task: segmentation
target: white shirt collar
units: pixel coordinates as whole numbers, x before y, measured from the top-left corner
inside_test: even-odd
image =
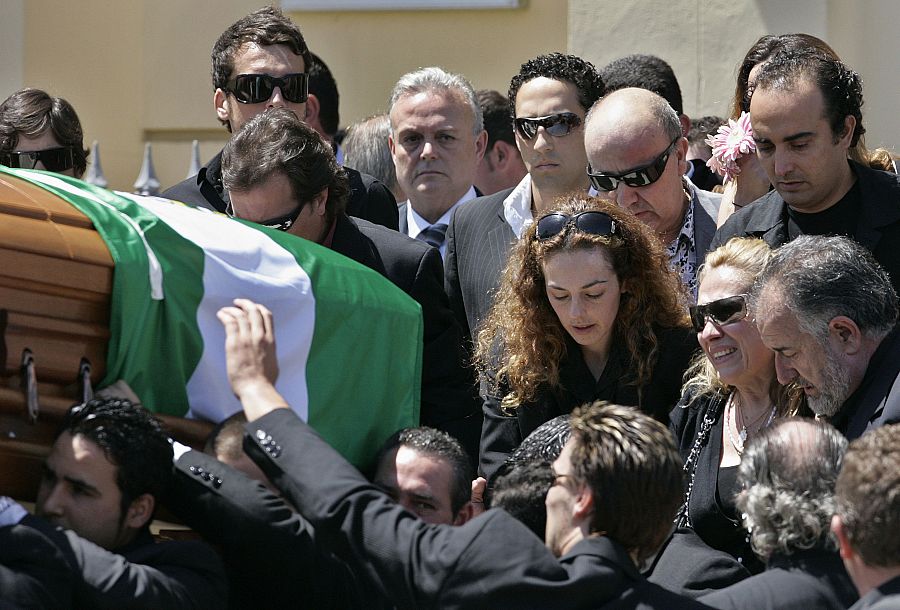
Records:
[[[454,209],[463,204],[477,197],[474,186],[473,186],[452,206],[434,223],[430,223],[418,214],[413,208],[408,199],[406,203],[407,233],[410,237],[415,239],[421,232],[429,227],[433,224],[444,224],[449,225]],[[440,253],[443,258],[446,254],[446,241],[440,248]]]
[[[503,212],[504,218],[513,231],[517,238],[521,238],[524,232],[534,221],[532,210],[532,186],[530,174],[526,174],[520,182],[503,201]],[[589,196],[595,196],[599,193],[591,186],[588,191]]]

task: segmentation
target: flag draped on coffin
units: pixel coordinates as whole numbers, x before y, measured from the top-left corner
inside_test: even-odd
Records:
[[[422,334],[421,307],[381,275],[321,246],[284,233],[164,199],[107,191],[58,174],[0,168],[58,195],[88,216],[105,242],[115,262],[106,376],[101,386],[123,378],[151,411],[218,422],[241,409],[228,384],[224,359],[224,330],[215,313],[239,296],[259,302],[273,311],[280,373],[276,387],[294,409],[347,458],[358,465],[367,462],[383,440],[398,428],[418,424]]]

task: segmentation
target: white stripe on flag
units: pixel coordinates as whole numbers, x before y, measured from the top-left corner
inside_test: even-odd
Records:
[[[294,364],[289,370],[282,369],[276,387],[292,407],[305,421],[308,417],[308,396],[306,368],[315,324],[315,301],[310,278],[298,264],[294,256],[262,232],[222,215],[192,208],[165,199],[139,196],[120,192],[121,196],[127,197],[149,210],[182,236],[203,249],[205,257],[202,280],[205,293],[198,308],[196,321],[203,339],[203,354],[186,387],[191,408],[186,416],[218,422],[242,409],[225,380],[227,379],[224,354],[225,333],[215,314],[222,307],[230,305],[235,297],[249,298],[264,305],[272,311],[275,320],[278,362]]]

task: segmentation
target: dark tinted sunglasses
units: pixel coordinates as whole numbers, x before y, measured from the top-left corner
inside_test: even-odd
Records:
[[[294,103],[301,103],[306,101],[308,97],[308,75],[304,73],[293,73],[280,78],[264,74],[242,74],[237,76],[229,83],[227,91],[231,92],[240,103],[249,104],[261,103],[270,99],[276,87],[280,88],[283,97],[288,101]]]
[[[0,164],[13,168],[34,169],[39,161],[48,171],[59,172],[74,168],[74,156],[73,147],[67,146],[35,151],[0,153]]]
[[[594,235],[606,236],[615,234],[617,229],[615,221],[605,213],[597,211],[586,211],[571,216],[566,214],[558,213],[547,214],[538,220],[536,232],[537,238],[542,241],[552,238],[565,230],[568,226],[573,225],[577,230]]]
[[[744,319],[747,315],[747,301],[748,295],[742,294],[713,301],[703,305],[697,305],[689,307],[689,312],[692,325],[695,332],[700,333],[705,328],[707,319],[720,326],[733,323]]]
[[[649,185],[657,181],[664,171],[673,147],[682,136],[677,136],[657,158],[645,166],[635,169],[623,174],[609,174],[600,172],[594,173],[589,163],[587,167],[587,173],[594,188],[600,192],[616,190],[619,183],[623,183],[631,187],[640,187]]]
[[[582,119],[576,114],[569,112],[565,112],[539,117],[527,118],[523,117],[514,119],[516,129],[522,138],[528,140],[533,139],[537,134],[538,129],[543,126],[550,135],[557,137],[561,137],[567,135],[574,129],[582,124]]]
[[[303,204],[297,206],[294,210],[287,214],[255,223],[266,227],[281,231],[288,231],[295,223],[303,207]],[[236,217],[230,201],[226,208],[226,214],[232,218]]]

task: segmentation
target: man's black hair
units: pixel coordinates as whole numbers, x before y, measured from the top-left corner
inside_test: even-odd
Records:
[[[653,92],[664,98],[679,115],[683,114],[683,103],[681,90],[674,72],[669,64],[657,56],[641,54],[633,54],[612,61],[600,70],[603,80],[606,85],[607,93],[629,87],[642,88]]]
[[[338,131],[340,121],[339,112],[339,94],[337,85],[330,70],[323,60],[316,54],[310,53],[311,62],[306,66],[309,77],[309,93],[315,95],[319,102],[319,120],[326,134],[333,138]]]
[[[856,124],[850,143],[851,147],[855,146],[865,131],[863,124],[861,108],[863,101],[862,81],[859,74],[837,59],[824,54],[816,48],[788,51],[779,48],[765,63],[761,63],[752,94],[761,89],[771,89],[781,91],[791,91],[801,79],[809,79],[818,87],[824,99],[825,117],[831,128],[834,141],[839,140],[844,134],[844,123],[847,115],[855,116]]]
[[[537,460],[516,465],[495,479],[490,500],[490,508],[502,508],[533,531],[540,539],[544,541],[546,526],[546,512],[545,499],[554,479],[551,463],[543,460]]]
[[[605,94],[606,90],[603,79],[593,64],[579,57],[556,52],[536,57],[522,64],[519,73],[512,78],[508,93],[510,114],[515,116],[515,106],[517,94],[522,85],[536,78],[543,77],[573,84],[578,92],[578,100],[585,112],[601,97]]]
[[[485,89],[476,91],[476,98],[483,114],[484,128],[488,135],[486,150],[490,151],[497,141],[504,141],[515,147],[515,138],[512,118],[508,99],[498,91]]]
[[[59,434],[66,432],[73,436],[80,435],[94,443],[101,449],[109,462],[116,466],[116,483],[122,494],[121,511],[123,520],[131,503],[142,494],[149,494],[159,501],[167,487],[173,471],[173,452],[171,444],[158,419],[144,408],[125,399],[111,398],[107,399],[96,399],[71,407],[64,418]]]

